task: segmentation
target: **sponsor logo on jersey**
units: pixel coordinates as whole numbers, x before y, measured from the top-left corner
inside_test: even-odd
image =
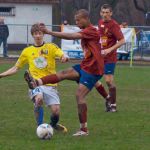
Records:
[[[47,61],[44,57],[40,56],[41,57],[36,58],[34,61],[35,66],[40,69],[42,69],[46,67],[47,65]]]

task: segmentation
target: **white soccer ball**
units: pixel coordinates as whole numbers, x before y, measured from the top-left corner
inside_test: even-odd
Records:
[[[46,140],[47,139],[51,139],[53,135],[53,130],[52,126],[46,123],[44,123],[40,125],[37,127],[36,133],[39,138],[42,139]]]

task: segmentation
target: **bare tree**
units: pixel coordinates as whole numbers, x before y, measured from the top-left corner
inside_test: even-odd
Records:
[[[61,10],[60,8],[55,10],[57,11],[56,12],[60,9],[61,11],[61,16],[67,20],[68,20],[69,24],[75,24],[73,17],[75,12],[78,10],[83,8],[89,10],[90,12],[91,21],[93,24],[97,24],[97,23],[100,18],[99,11],[100,13],[100,8],[103,4],[107,3],[111,5],[113,9],[113,17],[119,22],[123,22],[121,21],[125,20],[131,25],[143,25],[145,24],[147,20],[145,18],[147,17],[145,16],[149,11],[150,13],[150,0],[60,0],[61,4]],[[149,18],[149,14],[147,18]],[[136,12],[136,16],[135,14]],[[126,7],[127,6],[129,7]]]
[[[143,12],[144,14],[147,13],[148,9],[146,4],[144,0],[143,0],[144,6],[144,8],[140,6],[137,0],[134,0],[134,3],[137,10],[138,8],[138,10]]]
[[[144,0],[142,1],[143,3],[143,8],[139,3],[139,1],[135,0],[134,1],[134,2],[136,9],[143,12],[145,16],[146,21],[146,25],[149,25],[150,23],[150,3],[149,2]]]

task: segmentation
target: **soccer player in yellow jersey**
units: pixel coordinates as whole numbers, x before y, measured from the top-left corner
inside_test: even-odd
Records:
[[[39,23],[35,24],[31,27],[31,33],[34,40],[34,45],[28,47],[23,50],[18,60],[14,66],[6,71],[0,74],[0,78],[12,75],[19,71],[26,63],[29,67],[29,71],[34,78],[37,79],[43,77],[47,75],[56,73],[55,68],[55,61],[56,57],[60,58],[61,62],[65,62],[69,59],[64,54],[62,50],[54,44],[52,43],[44,43],[43,39],[44,35],[40,28],[40,27]],[[34,104],[34,111],[37,124],[38,125],[42,124],[43,122],[43,110],[42,105],[44,100],[45,103],[51,111],[50,123],[53,128],[57,130],[61,130],[63,132],[67,132],[67,129],[63,126],[59,124],[58,123],[59,119],[60,107],[60,101],[57,90],[57,84],[48,84],[46,85],[37,87],[37,88],[29,90],[30,96]]]

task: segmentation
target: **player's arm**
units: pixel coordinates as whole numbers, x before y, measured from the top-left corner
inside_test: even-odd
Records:
[[[117,40],[117,43],[115,44],[111,47],[107,49],[101,51],[102,55],[108,55],[106,54],[110,53],[115,50],[122,46],[125,42],[125,39],[119,25],[115,24],[112,28],[112,33]]]
[[[4,72],[0,74],[0,78],[8,76],[10,76],[17,73],[19,69],[17,66],[13,66],[13,67]]]
[[[111,50],[112,51],[119,48],[120,47],[125,43],[125,41],[124,36],[122,39],[118,40],[118,41],[115,45],[110,48]]]
[[[26,53],[27,53],[24,49],[23,51],[18,59],[16,63],[13,67],[2,73],[0,73],[0,78],[8,76],[10,76],[17,73],[21,67],[22,68],[27,62],[27,58]]]
[[[80,39],[82,38],[82,35],[79,33],[70,33],[58,32],[54,32],[49,30],[47,33],[48,34],[56,37],[65,39],[69,40]]]
[[[50,45],[54,47],[52,48],[53,52],[54,58],[59,58],[62,63],[64,63],[68,61],[69,60],[69,56],[63,52],[63,50],[58,47],[58,46],[53,43],[53,44]]]
[[[69,56],[65,54],[63,54],[60,59],[61,62],[64,63],[68,61],[69,60]]]
[[[71,33],[57,32],[52,31],[47,29],[46,26],[42,25],[41,24],[41,29],[45,35],[46,34],[51,35],[56,37],[65,39],[69,40],[80,39],[82,38],[82,34],[78,33],[79,32],[75,33]]]
[[[123,38],[119,40],[116,44],[111,47],[107,49],[102,50],[101,53],[103,55],[108,55],[106,54],[110,53],[115,50],[122,46],[125,42],[125,39]]]

